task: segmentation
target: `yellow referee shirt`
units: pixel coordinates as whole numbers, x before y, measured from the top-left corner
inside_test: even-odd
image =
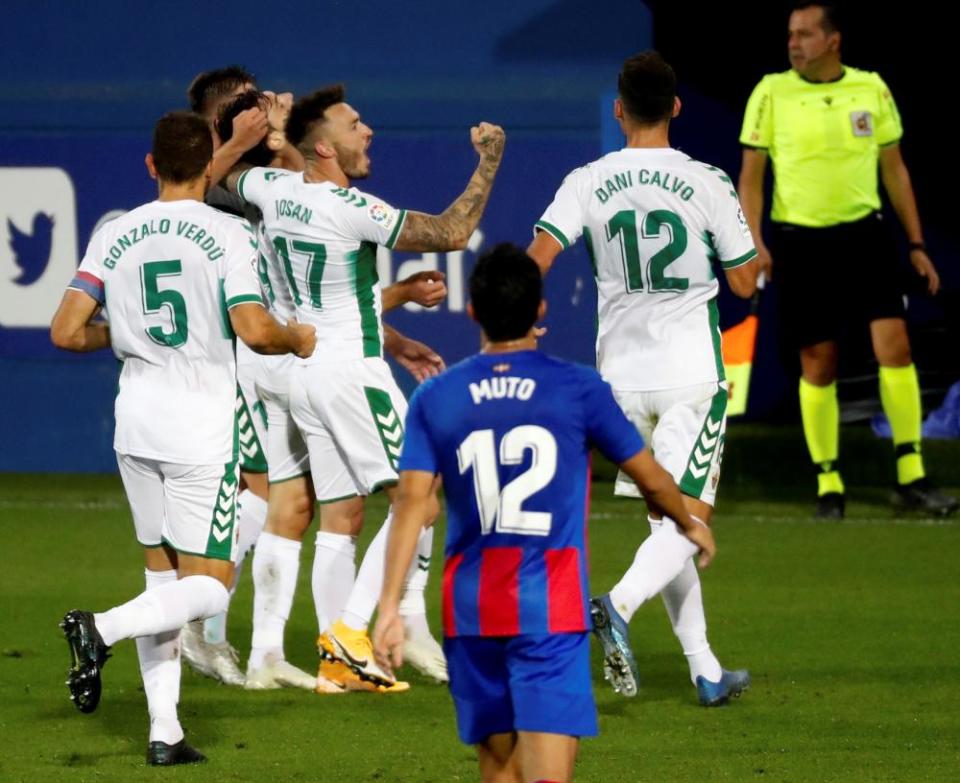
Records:
[[[898,109],[889,90],[878,74],[845,66],[841,78],[827,83],[808,82],[792,70],[765,76],[754,90],[747,104],[740,140],[743,145],[767,150],[772,161],[775,179],[771,217],[773,221],[812,227],[823,227],[857,220],[880,208],[878,188],[878,149],[898,142],[903,134]]]

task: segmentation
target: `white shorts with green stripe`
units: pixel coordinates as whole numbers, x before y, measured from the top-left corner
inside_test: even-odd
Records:
[[[407,404],[386,362],[378,357],[345,361],[294,366],[290,380],[290,410],[307,443],[311,471],[318,502],[330,502],[358,495],[364,496],[398,480],[398,466],[402,445]]]
[[[236,404],[236,413],[239,436],[239,447],[240,467],[242,471],[252,473],[267,473],[268,463],[266,451],[268,422],[263,402],[259,398],[256,389],[256,381],[260,366],[260,356],[238,340],[236,347],[238,390]]]
[[[233,561],[237,551],[236,500],[239,477],[237,462],[215,465],[181,465],[117,453],[118,466],[131,509],[138,541],[145,547],[157,547],[164,543],[180,553]]]
[[[269,356],[260,356],[256,377],[256,392],[265,409],[268,423],[266,447],[267,453],[268,475],[270,483],[279,483],[307,475],[310,471],[308,453],[306,443],[290,412],[289,393],[290,372],[297,360],[292,354]]]
[[[726,382],[712,382],[658,391],[614,391],[615,396],[626,416],[635,425],[659,464],[671,474],[683,494],[714,506],[720,474],[725,436],[728,391]],[[615,495],[640,497],[639,490],[630,478],[619,472],[614,489]]]

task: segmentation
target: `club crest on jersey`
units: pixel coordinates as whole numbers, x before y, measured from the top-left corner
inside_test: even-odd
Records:
[[[493,371],[499,373],[503,373],[509,371],[511,365],[507,363],[501,363],[493,366]]]
[[[873,135],[873,122],[871,112],[867,111],[855,111],[850,114],[853,135],[860,137],[868,137]]]
[[[368,209],[368,215],[372,221],[386,228],[390,228],[395,219],[396,211],[390,209],[380,203],[372,203]]]

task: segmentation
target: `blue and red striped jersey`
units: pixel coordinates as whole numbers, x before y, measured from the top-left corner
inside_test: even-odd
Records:
[[[443,617],[446,636],[502,636],[589,631],[585,506],[587,502],[589,449],[592,445],[618,464],[642,450],[644,442],[618,406],[609,387],[594,370],[552,358],[535,350],[473,356],[420,386],[410,401],[400,470],[423,470],[442,476],[447,507],[447,530],[443,584]]]

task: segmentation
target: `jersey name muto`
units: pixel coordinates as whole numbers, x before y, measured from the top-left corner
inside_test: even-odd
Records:
[[[518,399],[522,401],[528,401],[532,396],[536,388],[536,382],[530,378],[522,378],[514,376],[495,376],[470,383],[469,388],[474,404],[478,405],[486,401],[501,399]]]

